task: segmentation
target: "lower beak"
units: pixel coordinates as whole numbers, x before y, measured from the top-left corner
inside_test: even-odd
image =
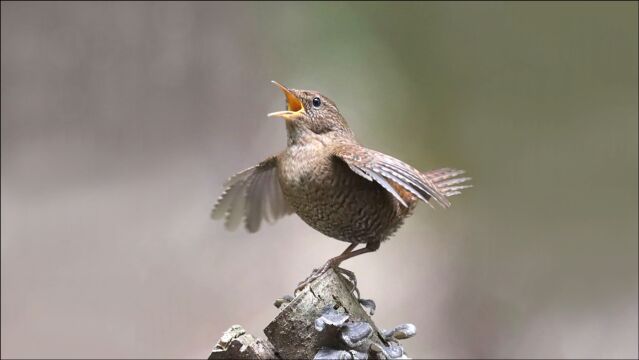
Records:
[[[275,85],[279,87],[282,90],[286,97],[287,103],[287,110],[283,111],[272,112],[267,115],[269,117],[279,117],[283,118],[287,120],[294,120],[297,114],[304,112],[306,112],[300,100],[287,88],[281,84],[275,81],[270,81]]]
[[[267,114],[268,117],[279,117],[283,118],[287,120],[293,120],[293,118],[295,114],[295,112],[289,111],[279,111],[275,112],[272,112]]]

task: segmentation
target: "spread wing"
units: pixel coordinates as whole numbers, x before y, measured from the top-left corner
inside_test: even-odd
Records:
[[[334,151],[334,155],[344,161],[354,172],[370,181],[375,181],[395,197],[402,205],[407,206],[406,202],[400,195],[396,189],[398,187],[409,192],[416,197],[429,204],[432,199],[444,208],[451,205],[447,197],[458,194],[460,190],[471,186],[469,185],[458,185],[471,178],[451,178],[461,174],[462,170],[443,169],[423,174],[411,166],[393,157],[358,145],[345,144],[337,147]]]
[[[272,222],[283,216],[293,212],[283,195],[277,176],[277,162],[276,157],[271,157],[257,165],[236,174],[225,183],[225,189],[218,199],[211,213],[212,219],[226,218],[225,225],[230,230],[236,229],[243,218],[248,232],[255,232],[259,229],[262,219]]]

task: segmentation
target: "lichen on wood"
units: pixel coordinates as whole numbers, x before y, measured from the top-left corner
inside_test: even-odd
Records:
[[[291,359],[383,359],[408,358],[398,340],[408,338],[415,334],[415,327],[411,324],[404,324],[389,330],[380,330],[372,320],[367,310],[372,314],[375,309],[375,303],[371,300],[359,299],[359,292],[355,290],[354,275],[349,272],[347,277],[342,276],[342,271],[329,270],[306,287],[295,297],[285,296],[275,301],[275,305],[281,312],[263,329],[268,340],[257,339],[246,333],[243,328],[234,326],[225,333],[216,346],[209,359],[237,358],[242,359],[264,359],[268,358]]]

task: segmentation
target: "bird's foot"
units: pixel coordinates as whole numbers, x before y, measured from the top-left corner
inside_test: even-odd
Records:
[[[338,273],[342,275],[345,279],[351,283],[352,287],[351,292],[356,292],[358,300],[359,298],[360,300],[360,293],[357,287],[357,279],[354,273],[354,272],[351,271],[340,267],[337,267],[333,269]]]
[[[294,296],[295,296],[311,283],[317,279],[329,270],[331,268],[338,269],[340,268],[336,268],[339,263],[337,263],[331,259],[326,262],[323,266],[319,268],[315,268],[312,272],[306,279],[299,283],[294,291]]]

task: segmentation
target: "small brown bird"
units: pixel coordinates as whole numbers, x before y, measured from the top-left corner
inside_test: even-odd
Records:
[[[214,219],[226,217],[226,227],[235,230],[243,218],[248,232],[258,231],[262,219],[271,222],[287,214],[295,213],[311,227],[330,237],[351,243],[343,253],[327,261],[323,267],[316,269],[310,277],[299,285],[298,290],[331,267],[335,267],[348,258],[377,250],[382,242],[391,236],[411,213],[419,200],[429,203],[434,202],[443,207],[450,207],[448,198],[471,186],[463,184],[471,178],[458,178],[464,171],[445,168],[422,173],[409,165],[388,155],[361,146],[333,101],[315,91],[290,89],[273,81],[286,95],[286,110],[270,113],[269,117],[285,118],[288,138],[286,149],[279,154],[268,158],[260,163],[233,176],[225,184],[225,189],[211,213]],[[354,250],[358,244],[365,244],[363,248]]]

